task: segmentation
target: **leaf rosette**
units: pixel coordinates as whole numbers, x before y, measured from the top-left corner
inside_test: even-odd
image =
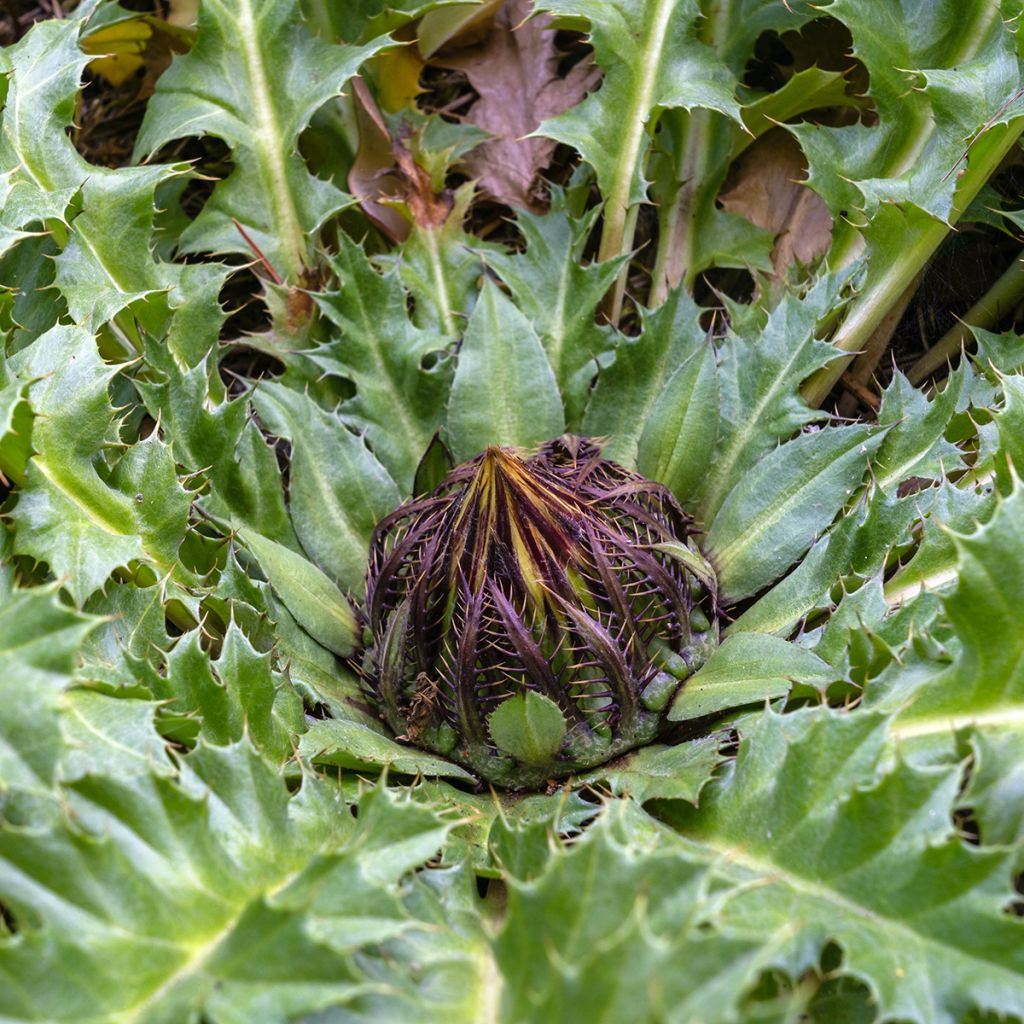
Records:
[[[664,711],[681,684],[717,643],[717,587],[714,573],[693,545],[694,526],[667,488],[603,459],[595,443],[568,436],[546,444],[533,457],[497,445],[451,472],[432,495],[406,503],[378,525],[371,545],[366,611],[369,642],[360,667],[369,696],[397,737],[456,759],[493,784],[522,789],[592,767],[655,738],[661,729]]]

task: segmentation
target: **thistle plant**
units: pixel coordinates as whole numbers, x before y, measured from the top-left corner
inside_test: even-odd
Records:
[[[663,711],[683,680],[698,667],[717,640],[715,573],[687,541],[694,527],[668,490],[601,458],[598,446],[569,436],[549,443],[530,458],[496,446],[450,473],[431,496],[405,504],[378,525],[371,545],[366,611],[373,642],[363,669],[373,699],[396,736],[455,758],[491,782],[523,789],[591,767],[656,738]]]
[[[1021,180],[1024,72],[1020,0],[198,0],[0,3],[0,1018],[7,1024],[339,1024],[352,1021],[532,1024],[537,1021],[983,1024],[1024,1021],[1024,486],[1024,368]]]

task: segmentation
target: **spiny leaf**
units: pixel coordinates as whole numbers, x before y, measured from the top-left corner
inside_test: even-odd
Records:
[[[311,355],[322,371],[352,380],[357,394],[342,404],[339,415],[365,433],[372,449],[405,494],[410,493],[416,468],[442,421],[450,382],[450,365],[444,357],[445,339],[433,331],[417,328],[409,321],[406,309],[407,297],[395,267],[381,274],[376,271],[358,245],[342,237],[333,264],[340,290],[316,297],[321,310],[339,330],[339,336]],[[425,368],[426,361],[434,359],[434,365]]]
[[[79,604],[106,581],[112,571],[138,559],[149,561],[163,571],[170,570],[185,530],[190,500],[178,483],[169,452],[155,435],[124,455],[112,474],[97,456],[102,446],[112,441],[113,413],[107,393],[110,382],[122,367],[108,365],[100,358],[93,335],[82,328],[57,326],[20,354],[14,364],[21,377],[34,381],[28,394],[36,416],[31,440],[36,453],[29,462],[26,483],[13,514],[17,550],[49,564]]]
[[[1009,901],[1012,854],[1001,848],[973,848],[953,832],[951,815],[961,776],[959,766],[921,769],[899,762],[880,768],[887,721],[871,713],[840,714],[822,709],[781,716],[770,713],[751,720],[734,768],[704,789],[699,810],[682,803],[671,804],[670,819],[731,888],[718,903],[714,920],[726,933],[763,941],[773,963],[795,974],[813,965],[824,942],[841,946],[845,968],[868,982],[882,1015],[916,1022],[953,1023],[975,1008],[1006,1014],[1015,1013],[1024,998],[1024,948],[1019,941],[1020,924],[1001,909]]]
[[[210,364],[215,356],[209,355],[193,366],[183,369],[169,352],[154,344],[147,354],[152,378],[136,384],[153,416],[161,418],[176,461],[210,480],[210,492],[201,499],[210,513],[220,520],[241,522],[280,543],[299,548],[284,502],[284,490],[277,461],[248,414],[248,402],[244,399],[227,400],[210,391]]]
[[[74,194],[81,194],[81,210],[71,223],[70,230],[58,231],[64,248],[56,260],[56,280],[76,321],[97,327],[123,309],[174,286],[180,269],[154,260],[150,251],[155,187],[183,169],[159,166],[111,170],[91,165],[76,152],[65,130],[71,128],[82,69],[90,58],[78,48],[80,25],[74,19],[40,21],[11,52],[11,71],[0,139],[0,167],[14,171],[23,191],[15,198],[22,203],[28,190],[32,196],[28,216],[48,221],[47,229],[65,218],[62,208]],[[146,315],[155,327],[161,320],[160,301]]]
[[[724,501],[707,535],[707,549],[717,567],[722,592],[734,598],[748,596],[778,577],[810,546],[816,535],[828,525],[862,480],[871,454],[879,448],[884,436],[877,428],[864,426],[835,427],[823,432],[805,434],[769,453],[737,484]]]
[[[4,709],[0,719],[0,792],[12,788],[47,789],[54,783],[57,766],[65,746],[59,712],[62,692],[70,686],[77,653],[86,635],[99,624],[97,619],[83,615],[61,603],[51,588],[12,591],[0,598],[0,701]]]
[[[661,307],[641,313],[643,329],[638,338],[621,338],[616,349],[614,362],[600,373],[583,420],[583,434],[610,439],[603,452],[604,456],[630,468],[636,465],[640,438],[651,419],[652,412],[669,379],[679,366],[701,349],[705,336],[697,324],[698,308],[685,290],[677,289]]]
[[[574,221],[566,209],[565,193],[556,189],[552,196],[552,208],[544,215],[521,211],[516,222],[528,242],[525,253],[487,253],[486,260],[510,289],[518,308],[529,317],[543,344],[563,398],[570,430],[579,422],[598,368],[608,362],[616,340],[611,328],[595,323],[596,308],[621,267],[621,259],[581,265],[577,258],[591,227],[590,217]]]
[[[926,736],[955,729],[974,728],[1024,737],[1024,638],[1015,624],[1024,598],[1024,488],[1018,483],[1011,495],[1000,504],[991,519],[972,534],[953,536],[959,563],[957,588],[945,601],[946,610],[962,646],[958,660],[944,672],[931,677],[921,686],[910,705],[898,716],[895,731],[901,737]]]
[[[722,344],[720,373],[721,417],[715,457],[709,465],[701,505],[707,522],[712,519],[729,491],[764,454],[803,425],[819,417],[796,394],[801,381],[834,357],[834,350],[813,338],[817,321],[836,304],[842,280],[832,275],[821,280],[806,296],[785,298],[771,313],[764,327],[755,338],[730,334]]]
[[[311,174],[296,150],[297,138],[319,106],[338,94],[363,61],[389,43],[385,36],[363,46],[330,45],[317,39],[302,21],[298,0],[214,0],[201,6],[196,41],[190,53],[177,59],[159,81],[136,142],[136,155],[148,155],[170,140],[200,133],[219,136],[232,147],[235,168],[219,185],[197,219],[181,236],[183,252],[248,252],[247,243],[233,222],[239,222],[278,273],[294,284],[300,283],[303,269],[313,265],[311,240],[326,220],[350,200],[335,187]]]
[[[704,107],[738,117],[738,107],[734,95],[736,81],[712,50],[698,40],[697,23],[701,13],[695,0],[656,0],[650,4],[636,0],[605,0],[583,3],[578,0],[544,0],[540,7],[560,16],[587,20],[597,61],[606,74],[600,90],[566,113],[543,123],[538,132],[575,147],[596,170],[598,182],[610,209],[605,216],[624,217],[627,209],[645,198],[644,158],[658,115],[665,109]]]
[[[965,155],[966,141],[1002,112],[1005,104],[1020,86],[1020,66],[1011,35],[998,4],[975,0],[965,4],[950,0],[939,0],[925,9],[901,0],[891,5],[866,5],[846,0],[835,0],[827,6],[828,14],[841,20],[853,34],[853,50],[870,72],[870,94],[878,113],[877,123],[834,127],[805,124],[794,128],[810,161],[810,183],[833,207],[866,207],[869,213],[881,202],[911,203],[935,217],[949,217],[957,177],[950,173]]]
[[[268,430],[291,441],[291,462],[289,478],[289,509],[297,535],[308,555],[356,597],[362,594],[371,534],[377,522],[397,507],[401,497],[393,480],[361,439],[347,429],[340,419],[317,406],[310,398],[277,384],[265,381],[254,393],[254,405]]]
[[[449,402],[448,431],[453,453],[458,461],[463,461],[482,451],[489,445],[532,446],[560,435],[564,429],[564,414],[555,378],[536,334],[528,321],[493,283],[486,283],[470,321],[462,344]]]
[[[761,703],[788,694],[795,682],[821,689],[836,678],[836,673],[816,654],[776,637],[754,633],[733,632],[695,674],[686,680],[673,702],[668,716],[671,721],[684,721],[719,713],[728,709],[754,703]]]
[[[170,713],[196,716],[199,738],[213,744],[224,745],[240,741],[245,734],[262,755],[274,763],[283,763],[293,756],[298,735],[304,730],[301,701],[286,678],[272,669],[271,655],[257,652],[233,621],[224,637],[219,657],[212,661],[201,646],[198,629],[181,637],[167,658],[166,678],[158,677],[160,687],[154,695],[171,699],[167,709]]]
[[[626,802],[613,803],[570,854],[549,855],[539,878],[509,880],[508,912],[495,944],[496,961],[506,981],[502,997],[502,1020],[568,1020],[578,1012],[590,1020],[733,1020],[742,991],[756,979],[756,945],[748,940],[726,937],[712,927],[703,932],[696,926],[707,883],[706,869]],[[544,941],[538,941],[536,926],[544,921]],[[534,845],[546,843],[543,833],[532,838]]]
[[[298,1014],[348,1004],[365,991],[366,980],[400,956],[393,978],[401,986],[411,951],[392,946],[381,958],[374,944],[398,937],[418,923],[401,902],[398,879],[433,855],[449,830],[429,808],[378,789],[360,799],[358,824],[338,797],[310,777],[291,799],[284,783],[247,745],[199,749],[185,761],[180,780],[142,775],[125,782],[93,775],[77,781],[69,795],[78,824],[63,820],[44,830],[0,828],[0,898],[18,920],[35,924],[15,941],[0,942],[0,976],[7,998],[3,1012],[11,1021],[187,1020],[201,1011],[215,1024],[255,1019],[281,1024]],[[474,991],[475,958],[454,933],[442,943],[453,957],[465,956],[461,992]],[[350,953],[362,948],[370,955],[358,965]]]

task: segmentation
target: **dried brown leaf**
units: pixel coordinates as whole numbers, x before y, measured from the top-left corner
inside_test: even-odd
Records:
[[[797,263],[805,265],[813,264],[826,252],[830,244],[833,223],[827,204],[803,182],[807,174],[806,161],[797,141],[782,128],[767,133],[750,146],[733,164],[718,199],[725,210],[741,215],[755,225],[775,233],[775,243],[771,255],[775,280],[785,280],[787,269]]]
[[[490,133],[494,137],[473,149],[462,161],[468,173],[478,179],[479,190],[498,202],[541,211],[545,206],[544,195],[537,178],[550,163],[556,143],[549,139],[528,137],[545,119],[558,115],[582,100],[600,79],[600,71],[589,58],[579,62],[562,78],[558,71],[560,58],[548,15],[529,19],[532,7],[528,0],[509,0],[495,16],[492,30],[482,43],[468,50],[434,56],[432,63],[464,72],[479,98],[465,114],[466,121]]]

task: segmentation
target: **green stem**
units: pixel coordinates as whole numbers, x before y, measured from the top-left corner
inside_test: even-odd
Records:
[[[648,132],[654,129],[654,117],[649,120],[656,81],[667,37],[670,18],[673,8],[673,0],[652,0],[653,10],[642,46],[643,52],[649,56],[639,74],[639,79],[633,102],[625,117],[626,133],[615,164],[611,187],[605,199],[604,218],[598,256],[599,260],[612,259],[624,254],[632,248],[637,213],[631,211],[631,198],[634,176],[640,163]],[[620,315],[628,266],[624,266],[609,299],[607,313],[612,324],[617,323]]]
[[[1024,118],[1019,118],[1011,124],[994,126],[975,143],[968,167],[963,173],[949,223],[934,220],[905,248],[900,259],[854,299],[847,315],[832,340],[835,347],[847,354],[835,360],[812,376],[802,388],[803,399],[812,407],[819,406],[825,399],[854,356],[863,348],[886,315],[937,249],[961,215],[998,167],[1024,130]]]
[[[949,361],[957,356],[963,347],[973,341],[972,326],[987,329],[996,325],[1024,296],[1024,253],[1021,253],[988,291],[972,306],[958,323],[952,328],[913,365],[907,375],[912,384],[919,384]]]

